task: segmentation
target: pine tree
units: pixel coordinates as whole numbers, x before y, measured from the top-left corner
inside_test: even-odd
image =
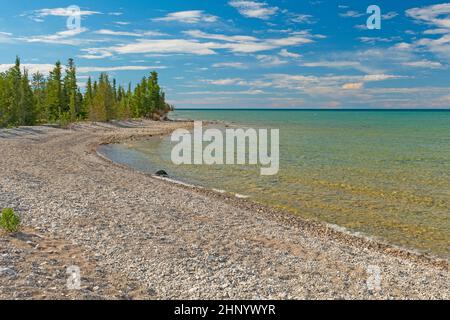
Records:
[[[92,82],[91,77],[89,77],[86,85],[86,89],[83,101],[83,118],[87,119],[88,117],[89,119],[89,114],[91,113],[93,98],[94,95],[93,90]]]
[[[160,87],[158,83],[158,76],[157,72],[152,72],[149,81],[149,86],[151,105],[149,106],[148,115],[146,116],[150,117],[155,113],[156,113],[161,110],[161,91]]]
[[[22,77],[20,87],[20,94],[18,114],[18,125],[22,125],[31,126],[35,124],[36,120],[35,100],[33,94],[30,84],[28,76],[28,72],[25,70]]]
[[[116,80],[114,77],[113,82],[113,97],[114,103],[117,103],[118,102],[117,91],[117,87]]]
[[[21,73],[20,60],[17,56],[14,67],[10,69],[8,73],[7,88],[7,94],[9,98],[7,105],[7,117],[8,115],[7,121],[8,125],[15,126],[20,125],[19,120],[19,108],[21,96],[20,95],[20,90],[22,77]]]
[[[47,112],[47,116],[48,120],[53,121],[57,121],[61,116],[64,110],[64,98],[62,85],[62,81],[61,77],[62,73],[61,63],[58,61],[55,66],[55,68],[51,71],[49,76],[46,90],[45,105]]]
[[[36,72],[32,77],[32,88],[35,101],[35,106],[36,110],[35,111],[37,122],[44,123],[48,120],[46,115],[44,101],[45,103],[45,90],[46,84],[44,76],[40,72]]]
[[[83,95],[79,87],[76,92],[76,105],[77,115],[78,119],[83,120],[85,120],[87,117],[87,113],[84,112],[83,105]]]
[[[71,121],[75,121],[78,117],[80,112],[80,107],[78,104],[78,99],[77,94],[78,90],[77,86],[76,71],[75,65],[73,59],[69,59],[66,69],[66,74],[64,78],[63,99],[63,112],[69,112]]]
[[[102,72],[97,86],[94,82],[95,93],[94,94],[92,107],[90,115],[90,120],[95,121],[106,121],[114,119],[115,114],[114,109],[113,90],[107,74]]]
[[[142,100],[142,89],[141,84],[138,84],[136,87],[132,96],[132,107],[133,117],[138,118],[142,116],[142,106],[141,108]]]
[[[8,98],[7,85],[7,74],[5,73],[0,73],[0,128],[3,127],[7,126],[7,122],[9,117],[7,113]]]

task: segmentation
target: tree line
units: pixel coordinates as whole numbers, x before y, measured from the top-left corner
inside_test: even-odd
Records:
[[[86,120],[103,122],[118,119],[145,118],[160,119],[174,108],[165,101],[165,95],[158,83],[158,72],[151,72],[149,77],[144,77],[133,90],[130,83],[127,88],[117,86],[115,78],[111,81],[107,73],[102,73],[98,80],[93,81],[89,76],[83,93],[77,83],[76,67],[73,59],[69,59],[64,71],[62,64],[58,61],[47,77],[38,71],[30,76],[27,70],[21,68],[20,60],[17,56],[15,65],[5,72],[0,73],[0,127],[28,126],[47,123],[54,123],[67,124],[71,122]]]

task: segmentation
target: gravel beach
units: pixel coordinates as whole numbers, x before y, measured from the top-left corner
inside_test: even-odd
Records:
[[[311,222],[225,194],[180,185],[112,163],[97,154],[96,149],[99,144],[168,133],[179,127],[189,127],[192,123],[174,122],[131,121],[106,124],[77,123],[69,129],[38,127],[0,130],[0,207],[12,207],[21,215],[23,227],[21,232],[14,235],[0,234],[0,299],[450,299],[449,261],[416,254],[345,233],[320,223]],[[80,267],[82,288],[69,291],[67,269],[70,265]]]

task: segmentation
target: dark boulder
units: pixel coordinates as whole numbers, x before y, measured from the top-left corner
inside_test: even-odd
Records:
[[[167,172],[164,170],[159,170],[154,174],[161,177],[167,177],[169,176]]]

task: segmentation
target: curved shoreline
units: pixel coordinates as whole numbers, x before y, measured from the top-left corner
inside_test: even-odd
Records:
[[[344,227],[322,221],[314,220],[309,220],[296,215],[261,204],[252,200],[250,196],[245,196],[225,190],[210,189],[202,186],[187,183],[175,179],[160,177],[154,174],[140,170],[124,164],[114,161],[101,153],[97,150],[101,145],[114,144],[120,144],[130,139],[126,138],[123,140],[114,140],[114,142],[100,142],[95,149],[95,154],[102,159],[124,169],[131,170],[174,185],[190,189],[212,196],[231,201],[236,201],[236,204],[246,209],[256,210],[258,213],[269,214],[276,217],[285,222],[306,225],[310,228],[316,229],[318,235],[324,235],[331,236],[329,232],[333,232],[336,239],[343,241],[347,244],[355,245],[359,245],[398,257],[406,258],[430,264],[448,271],[450,265],[450,259],[446,259],[429,253],[425,253],[418,250],[403,247],[383,241],[375,237],[360,232],[352,231]],[[147,139],[154,136],[139,136],[138,139]],[[166,132],[157,136],[163,136],[168,134]]]
[[[0,298],[117,299],[405,299],[448,299],[450,278],[447,261],[415,254],[341,232],[331,227],[258,205],[252,201],[208,190],[179,185],[104,159],[96,153],[98,145],[163,134],[192,123],[164,123],[148,121],[133,121],[125,123],[96,124],[84,123],[76,124],[69,130],[42,127],[0,131],[0,167],[0,204],[12,207],[21,215],[24,226],[21,234],[9,236],[0,233],[0,267],[8,267],[12,276],[0,277]],[[82,290],[75,291],[66,289],[66,266],[79,265],[83,275]],[[382,284],[379,291],[373,292],[367,286],[369,266],[379,266],[382,273]]]

